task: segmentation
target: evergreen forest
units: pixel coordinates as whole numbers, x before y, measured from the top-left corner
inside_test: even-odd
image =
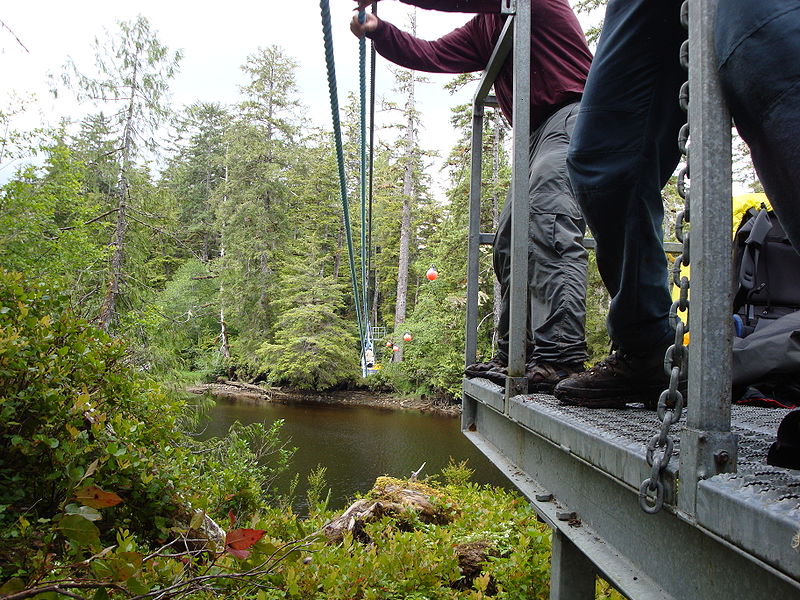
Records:
[[[298,64],[279,47],[264,47],[245,58],[241,101],[233,106],[204,102],[174,109],[168,88],[181,63],[181,53],[166,47],[146,19],[124,22],[98,47],[94,73],[84,65],[66,64],[56,83],[59,95],[77,97],[87,116],[54,129],[14,130],[15,117],[26,109],[23,101],[0,112],[5,132],[0,160],[13,171],[0,189],[0,267],[25,274],[27,280],[54,283],[69,296],[76,314],[128,343],[137,368],[170,381],[207,381],[219,377],[323,391],[366,383],[360,380],[358,332],[332,133],[309,124],[295,83]],[[358,102],[351,94],[344,98],[341,115],[355,257],[360,257],[364,238],[368,279],[366,309],[371,325],[385,328],[386,335],[376,340],[377,361],[385,368],[369,385],[448,399],[458,396],[463,360],[465,273],[470,119],[465,105],[452,108],[452,125],[462,134],[442,171],[431,175],[429,150],[419,146],[418,131],[424,124],[413,99],[418,75],[399,69],[392,85],[404,102],[383,108],[392,118],[388,143],[378,130],[374,150],[369,237],[361,238]],[[508,187],[507,126],[500,117],[486,119],[483,230],[491,231]],[[493,276],[487,251],[481,271],[481,349],[491,353]],[[446,180],[446,201],[433,200],[431,176]],[[434,283],[424,277],[431,264],[442,274]],[[414,343],[402,341],[409,332]]]
[[[5,599],[296,598],[546,598],[548,593],[549,533],[519,495],[469,482],[470,468],[457,462],[422,482],[402,484],[428,501],[431,514],[400,510],[381,513],[363,529],[332,540],[321,534],[334,514],[327,502],[324,467],[308,476],[307,516],[292,512],[294,489],[277,489],[276,477],[291,469],[292,448],[282,436],[281,424],[234,425],[225,437],[200,440],[193,433],[212,400],[179,393],[189,384],[227,380],[318,392],[362,388],[425,397],[444,404],[458,403],[463,371],[470,138],[470,107],[453,105],[451,125],[460,134],[440,172],[430,169],[432,149],[421,146],[419,132],[426,125],[414,99],[423,77],[398,69],[390,85],[402,101],[386,101],[381,108],[391,121],[375,135],[369,236],[358,235],[364,225],[358,201],[349,204],[355,256],[364,255],[368,282],[364,306],[371,325],[383,329],[375,344],[380,371],[363,379],[356,312],[332,132],[310,122],[297,85],[298,62],[278,46],[263,46],[242,59],[243,83],[239,102],[173,105],[169,90],[184,58],[141,16],[95,41],[93,64],[66,63],[51,81],[58,98],[77,103],[81,111],[54,127],[19,127],[30,101],[18,98],[0,107],[0,510],[0,597]],[[510,175],[508,124],[490,109],[484,128],[481,231],[492,231],[504,201]],[[343,95],[341,112],[348,197],[360,198],[359,104],[354,95]],[[481,249],[479,353],[484,360],[492,355],[497,287],[491,267],[491,249]],[[588,293],[587,337],[594,357],[608,351],[603,316],[608,297],[593,268]],[[386,479],[364,498],[397,505],[393,480]],[[461,550],[482,565],[471,572],[461,563]],[[620,597],[599,581],[598,598]],[[451,88],[468,85],[468,78],[453,78]],[[433,265],[440,276],[431,282],[425,275]],[[433,194],[434,178],[444,197]]]

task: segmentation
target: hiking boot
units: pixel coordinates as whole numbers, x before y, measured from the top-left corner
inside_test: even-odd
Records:
[[[664,370],[664,348],[660,346],[658,350],[646,355],[637,355],[618,350],[589,370],[564,379],[555,386],[554,395],[563,404],[582,406],[594,408],[621,408],[630,403],[644,403],[647,408],[656,409],[660,394],[669,386],[669,379]],[[680,390],[686,399],[686,384],[685,379],[681,382]]]
[[[576,374],[584,371],[582,364],[568,364],[560,365],[555,363],[543,362],[535,362],[527,366],[526,374],[528,381],[528,393],[541,393],[552,394],[555,386],[561,381]]]
[[[486,362],[480,362],[471,364],[465,368],[464,372],[467,377],[485,377],[486,372],[492,372],[501,373],[504,377],[507,370],[507,360],[496,356]]]

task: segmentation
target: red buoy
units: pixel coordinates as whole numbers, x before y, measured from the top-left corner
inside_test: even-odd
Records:
[[[407,342],[412,340],[412,335],[408,332],[406,332],[403,337],[404,341],[406,341]]]
[[[399,346],[395,345],[392,347],[392,351],[394,352],[398,352],[400,350]]]
[[[431,266],[426,273],[426,276],[428,280],[433,281],[437,279],[438,277],[438,273],[435,267]]]
[[[393,345],[391,341],[387,341],[385,345],[386,345],[387,348],[391,348]]]

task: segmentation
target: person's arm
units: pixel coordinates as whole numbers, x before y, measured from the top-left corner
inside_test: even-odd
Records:
[[[500,12],[501,4],[501,0],[400,0],[401,2],[426,9],[450,12],[483,13],[496,13]],[[355,0],[358,5],[358,9],[363,9],[373,3],[373,0]]]
[[[434,41],[422,40],[400,30],[390,23],[379,19],[373,15],[368,14],[363,24],[359,23],[356,15],[351,22],[351,31],[358,37],[365,35],[373,40],[376,51],[388,60],[398,65],[415,70],[438,73],[462,73],[482,70],[486,65],[488,58],[480,53],[474,42],[478,34],[475,31],[475,19],[446,35]]]

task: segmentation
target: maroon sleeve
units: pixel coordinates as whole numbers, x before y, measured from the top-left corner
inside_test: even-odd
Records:
[[[416,6],[425,9],[452,12],[481,13],[499,13],[501,6],[501,0],[400,0],[404,3]]]
[[[399,29],[390,23],[380,19],[375,31],[368,35],[374,42],[376,51],[388,60],[396,64],[410,69],[436,73],[462,73],[483,70],[486,65],[489,57],[484,55],[474,42],[478,37],[475,31],[476,17],[463,26],[434,41],[428,41],[417,38]]]

